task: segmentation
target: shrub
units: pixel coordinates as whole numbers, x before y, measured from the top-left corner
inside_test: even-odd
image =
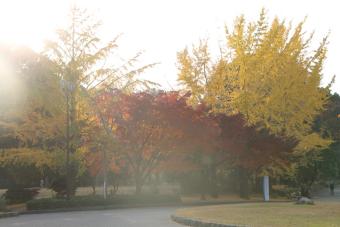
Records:
[[[51,209],[66,208],[85,207],[96,206],[111,205],[111,201],[107,200],[105,200],[102,198],[98,196],[82,196],[80,197],[73,197],[69,200],[64,199],[60,198],[47,198],[32,200],[27,202],[26,205],[28,210],[34,210]]]
[[[67,191],[66,177],[59,177],[55,179],[54,179],[50,187],[54,192],[56,192],[57,197],[64,198],[62,197],[66,197]],[[70,185],[71,189],[70,193],[71,195],[75,195],[76,188],[74,183]]]
[[[287,187],[273,187],[272,190],[272,195],[275,196],[284,197],[289,199],[293,199],[297,198],[300,194],[298,189],[286,186]]]
[[[4,198],[2,197],[0,197],[0,211],[5,211],[6,209],[6,202]]]
[[[50,184],[46,185],[50,188],[56,193],[57,197],[63,198],[66,197],[67,191],[67,176],[69,177],[70,187],[70,192],[71,196],[74,195],[79,182],[78,183],[78,178],[82,173],[83,169],[85,169],[81,160],[82,160],[80,153],[75,152],[70,154],[69,160],[68,173],[66,166],[65,168],[66,158],[64,152],[52,152],[51,154],[54,161],[53,168],[49,168],[46,172],[46,175],[49,176]]]
[[[101,196],[81,196],[73,197],[69,200],[57,198],[51,198],[37,199],[29,201],[26,204],[28,210],[58,209],[63,208],[73,208],[86,207],[101,206],[124,205],[152,205],[168,203],[173,203],[180,202],[180,198],[178,196],[162,195],[143,195],[139,196],[133,195],[119,195],[109,198],[105,199]]]
[[[10,188],[5,192],[3,196],[7,201],[9,204],[26,202],[33,199],[39,192],[39,188]]]

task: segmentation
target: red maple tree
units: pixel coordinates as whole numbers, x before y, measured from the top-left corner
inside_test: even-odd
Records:
[[[240,185],[240,197],[248,197],[249,191],[248,181],[251,174],[256,174],[262,172],[270,167],[278,168],[289,165],[289,155],[293,150],[296,145],[296,141],[288,138],[281,138],[271,134],[267,130],[258,128],[255,125],[251,126],[247,125],[241,115],[225,116],[227,115],[221,115],[217,117],[221,131],[220,138],[220,146],[228,155],[228,161],[234,168],[238,170]]]
[[[129,166],[136,185],[136,194],[140,193],[143,185],[152,172],[163,167],[167,166],[165,163],[185,158],[184,153],[193,149],[192,147],[203,146],[206,144],[213,144],[208,135],[212,135],[217,132],[215,121],[209,121],[204,112],[200,108],[195,109],[186,104],[187,94],[182,95],[178,92],[153,91],[128,94],[121,93],[120,91],[112,91],[104,94],[99,100],[101,106],[101,111],[106,121],[111,123],[114,130],[115,138],[119,146],[119,155],[125,159]]]

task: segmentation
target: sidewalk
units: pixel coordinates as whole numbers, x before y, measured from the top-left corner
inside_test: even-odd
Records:
[[[336,185],[334,191],[334,195],[331,195],[330,192],[329,188],[324,188],[321,190],[317,192],[313,195],[313,199],[316,201],[320,201],[335,202],[340,202],[340,185]]]

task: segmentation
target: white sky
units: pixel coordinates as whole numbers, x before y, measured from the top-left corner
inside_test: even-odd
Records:
[[[340,16],[337,0],[280,0],[232,0],[152,0],[82,0],[75,1],[67,0],[0,0],[0,43],[14,43],[28,45],[37,51],[41,50],[44,40],[53,37],[54,30],[65,25],[70,6],[74,2],[96,14],[97,18],[102,20],[103,24],[100,35],[106,40],[122,32],[120,52],[121,50],[123,55],[132,54],[140,50],[145,50],[143,63],[161,62],[158,66],[146,73],[147,78],[161,84],[164,88],[175,87],[177,74],[176,63],[176,52],[191,44],[196,43],[201,38],[209,38],[214,49],[219,43],[224,42],[224,24],[231,25],[236,16],[243,14],[250,20],[256,19],[262,6],[266,8],[271,18],[278,16],[294,23],[301,21],[306,15],[308,17],[305,29],[309,32],[316,31],[315,37],[318,41],[331,30],[328,58],[325,65],[323,84],[327,84],[333,75],[339,75],[331,90],[340,93],[340,68],[337,64],[340,54],[340,28],[339,24]]]

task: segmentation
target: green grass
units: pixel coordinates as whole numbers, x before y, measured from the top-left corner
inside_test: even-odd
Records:
[[[242,204],[210,206],[183,209],[179,209],[176,213],[177,215],[214,222],[228,224],[239,224],[254,227],[291,227],[295,226],[304,227],[340,227],[340,202],[317,202],[316,205],[296,205],[293,203],[264,203]]]
[[[228,193],[230,194],[221,194],[216,198],[206,195],[205,201],[201,199],[201,195],[198,194],[182,195],[181,196],[183,203],[187,203],[202,202],[200,203],[209,202],[236,202],[241,201],[245,202],[250,201],[254,202],[255,201],[259,202],[263,201],[263,199],[262,195],[255,195],[257,194],[251,195],[250,199],[246,199],[240,198],[238,194],[234,194]],[[273,201],[287,201],[289,200],[285,197],[280,197],[276,196],[278,197],[271,197],[272,202]]]

